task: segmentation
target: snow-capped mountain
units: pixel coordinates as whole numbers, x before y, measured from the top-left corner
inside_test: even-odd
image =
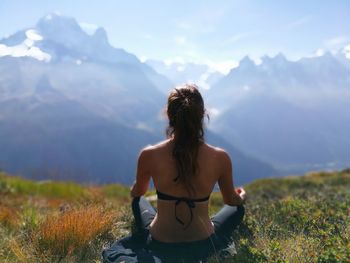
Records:
[[[164,138],[165,122],[163,116],[163,109],[166,102],[165,90],[170,89],[173,85],[168,78],[158,73],[145,63],[141,63],[136,56],[122,49],[113,47],[109,44],[106,32],[103,28],[99,28],[92,34],[87,34],[79,25],[75,19],[55,14],[50,14],[40,19],[35,26],[24,29],[0,41],[0,169],[14,173],[39,178],[67,179],[94,182],[117,182],[130,184],[133,180],[138,152],[144,146]],[[239,183],[243,183],[254,178],[277,174],[270,165],[247,156],[213,133],[208,131],[207,137],[209,141],[214,141],[231,152],[240,162],[236,167],[236,171],[246,175]]]
[[[82,29],[74,18],[66,17],[53,13],[44,17],[33,27],[20,31],[13,35],[1,40],[0,52],[0,56],[9,55],[15,57],[32,57],[39,60],[49,62],[56,62],[60,60],[75,60],[78,64],[87,61],[96,61],[108,63],[123,63],[136,64],[140,62],[136,56],[118,48],[113,47],[109,44],[106,31],[101,27],[97,29],[93,35],[89,35]]]
[[[213,118],[210,127],[221,134],[229,141],[253,156],[257,156],[279,168],[297,172],[302,172],[314,169],[338,168],[350,165],[350,143],[348,134],[350,134],[350,113],[348,105],[350,101],[350,74],[349,61],[345,49],[335,54],[326,51],[322,56],[303,58],[297,61],[289,61],[281,53],[274,57],[263,57],[261,63],[257,65],[248,57],[243,58],[238,67],[231,70],[231,72],[210,89],[207,95],[209,107],[216,109],[217,118]]]

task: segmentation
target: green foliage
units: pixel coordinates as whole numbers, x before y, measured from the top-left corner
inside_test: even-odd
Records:
[[[246,213],[244,221],[234,237],[237,251],[237,255],[231,258],[231,262],[350,262],[350,233],[349,229],[350,215],[350,173],[343,171],[332,173],[314,173],[301,177],[290,177],[275,179],[263,179],[246,186],[249,199],[246,204]]]
[[[38,195],[48,197],[64,198],[68,198],[72,199],[82,197],[86,197],[88,193],[84,187],[80,185],[75,183],[63,182],[54,182],[50,181],[36,182],[18,177],[0,175],[0,192],[6,192],[22,194],[31,195]]]
[[[128,198],[130,194],[130,190],[127,187],[115,184],[111,184],[101,187],[102,194],[103,193],[106,197],[111,198]]]

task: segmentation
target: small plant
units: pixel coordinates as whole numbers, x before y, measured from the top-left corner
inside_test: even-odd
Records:
[[[17,226],[19,221],[18,214],[18,212],[14,209],[0,204],[0,224],[2,224],[6,227],[11,228],[13,228]]]
[[[46,253],[59,258],[64,258],[76,254],[80,254],[80,258],[84,258],[89,246],[98,239],[99,236],[103,235],[109,231],[115,217],[114,213],[102,211],[100,207],[92,206],[86,208],[82,208],[75,210],[68,211],[60,215],[52,217],[48,217],[39,228],[37,235],[35,238],[38,246],[38,250],[42,253]]]

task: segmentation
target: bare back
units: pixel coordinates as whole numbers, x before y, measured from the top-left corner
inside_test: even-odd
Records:
[[[160,192],[177,197],[186,197],[194,199],[199,199],[209,196],[220,176],[220,169],[222,169],[220,162],[220,154],[223,150],[216,148],[204,143],[199,148],[198,159],[199,172],[193,179],[192,184],[195,190],[194,196],[189,196],[188,192],[182,184],[172,181],[177,177],[175,160],[172,156],[172,151],[173,141],[167,140],[149,148],[151,156],[149,160],[151,169],[151,176],[154,182],[155,188]],[[175,201],[161,200],[158,199],[157,204],[158,211],[156,216],[151,225],[150,231],[153,237],[158,240],[165,242],[171,242],[192,241],[206,238],[214,232],[213,226],[208,214],[208,201],[196,202],[194,208],[192,208],[193,218],[189,225],[186,229],[177,221],[174,215],[174,211]],[[185,222],[189,222],[190,218],[190,212],[189,207],[184,203],[180,203],[177,209],[178,216]]]

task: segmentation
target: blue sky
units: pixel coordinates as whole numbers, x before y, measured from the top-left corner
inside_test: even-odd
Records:
[[[35,25],[38,19],[51,12],[56,11],[63,15],[73,16],[87,29],[92,29],[97,25],[104,27],[108,33],[110,42],[113,46],[120,47],[135,54],[142,59],[151,58],[169,61],[188,61],[211,64],[217,68],[231,66],[247,54],[255,60],[266,54],[271,56],[281,52],[291,59],[297,59],[301,57],[310,55],[320,48],[332,50],[338,49],[350,43],[350,1],[344,0],[332,1],[328,0],[288,1],[257,0],[205,1],[185,1],[181,0],[175,1],[144,1],[70,0],[51,1],[41,0],[26,1],[12,0],[0,0],[0,38],[13,33],[20,29]]]

